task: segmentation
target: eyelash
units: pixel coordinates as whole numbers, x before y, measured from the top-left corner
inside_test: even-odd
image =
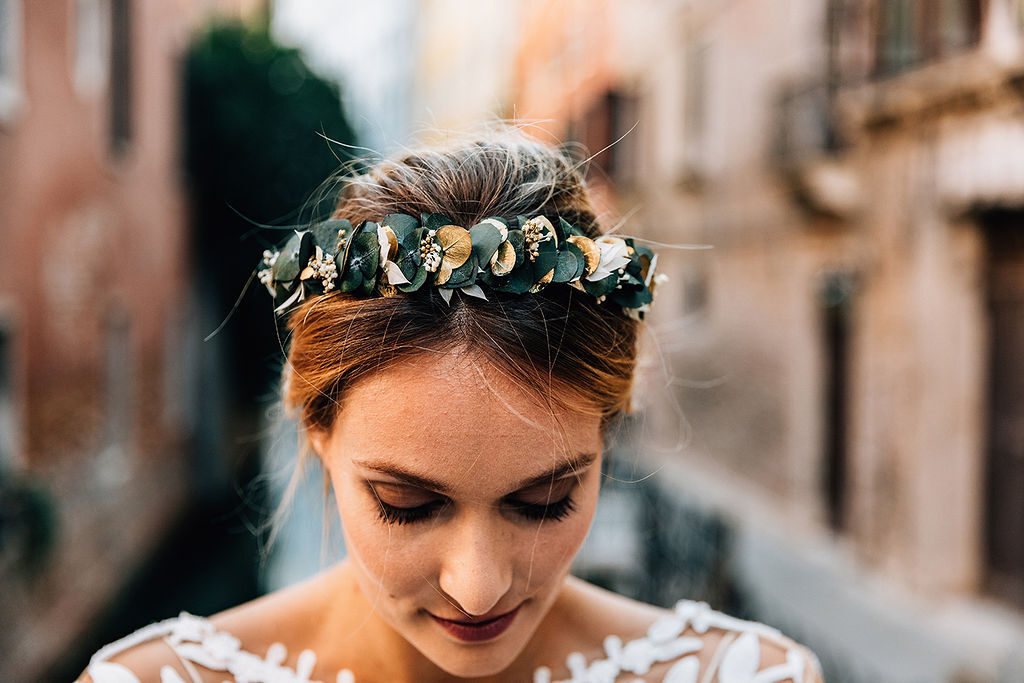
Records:
[[[518,502],[507,503],[514,511],[525,519],[533,521],[545,520],[552,521],[561,521],[575,511],[576,506],[570,493],[560,500],[545,504],[533,504]],[[447,502],[437,501],[414,507],[407,508],[392,506],[378,499],[380,519],[389,524],[403,525],[423,521],[433,516],[445,506]]]

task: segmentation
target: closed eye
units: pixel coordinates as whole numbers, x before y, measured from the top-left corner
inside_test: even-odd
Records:
[[[529,520],[540,520],[559,521],[567,517],[577,508],[570,494],[566,496],[557,501],[541,504],[526,503],[521,501],[510,501],[506,503],[515,513]]]
[[[366,486],[377,504],[380,519],[390,525],[412,524],[434,518],[452,502],[446,496],[418,487],[392,483],[365,481]],[[577,509],[572,495],[579,483],[577,476],[566,476],[554,481],[533,485],[503,498],[500,504],[502,508],[527,521],[561,521]]]

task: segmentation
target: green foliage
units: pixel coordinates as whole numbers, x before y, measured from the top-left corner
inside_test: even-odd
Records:
[[[291,213],[321,181],[338,168],[340,150],[332,148],[320,135],[351,144],[354,136],[343,115],[338,87],[312,73],[297,50],[278,45],[262,26],[251,26],[237,22],[212,25],[197,36],[186,58],[187,170],[194,189],[214,201],[226,202],[245,215],[265,221]]]
[[[264,22],[251,24],[234,21],[211,24],[196,34],[184,60],[185,169],[193,206],[193,254],[205,300],[218,317],[226,315],[252,272],[252,267],[262,250],[284,238],[284,234],[264,230],[244,240],[253,230],[253,223],[303,226],[327,216],[334,196],[328,192],[321,203],[309,204],[323,184],[347,159],[343,147],[329,143],[324,137],[350,145],[356,140],[343,114],[339,87],[313,74],[297,50],[276,43]],[[228,383],[238,388],[242,400],[262,391],[274,374],[267,360],[279,353],[273,314],[258,296],[244,299],[223,333],[225,346],[239,351],[230,355],[232,375]],[[277,273],[297,277],[299,261],[304,265],[313,246],[311,241],[299,244],[302,253],[282,261]],[[317,243],[330,237],[325,234],[315,236]],[[300,217],[299,209],[306,206],[309,210]],[[267,368],[261,375],[251,369]]]

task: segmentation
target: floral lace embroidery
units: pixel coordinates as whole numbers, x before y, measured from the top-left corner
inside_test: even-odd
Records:
[[[588,664],[580,653],[569,654],[566,663],[572,678],[555,683],[614,683],[623,672],[642,676],[647,675],[655,664],[678,660],[663,677],[663,683],[708,683],[717,669],[719,683],[777,683],[791,679],[795,683],[803,683],[805,663],[804,655],[797,649],[787,648],[786,663],[760,671],[760,635],[777,642],[787,640],[778,630],[759,623],[740,620],[712,610],[706,603],[682,600],[676,604],[672,614],[664,616],[651,625],[646,636],[624,644],[617,636],[610,636],[603,641],[606,657]],[[699,681],[700,659],[690,655],[703,649],[703,641],[699,638],[681,635],[689,625],[697,634],[704,634],[711,626],[740,633],[720,645],[703,679]],[[542,666],[534,673],[534,683],[552,683],[551,671]]]
[[[126,667],[106,661],[111,657],[140,643],[161,637],[182,661],[193,680],[198,683],[202,680],[192,665],[197,664],[213,671],[231,673],[237,683],[319,683],[309,680],[317,660],[315,653],[307,649],[300,653],[295,671],[283,664],[287,656],[286,648],[280,643],[272,644],[263,658],[241,649],[240,641],[229,633],[218,631],[209,620],[183,612],[179,616],[147,627],[98,651],[93,657],[87,671],[96,683],[140,683],[138,678]],[[161,668],[161,683],[187,683],[171,666]],[[353,674],[346,669],[337,674],[336,683],[354,683]]]
[[[805,656],[777,630],[759,623],[740,620],[712,610],[706,603],[683,600],[677,603],[672,613],[654,622],[645,636],[625,643],[615,635],[604,640],[605,658],[588,663],[581,653],[571,653],[566,662],[571,678],[553,682],[550,669],[540,666],[533,676],[534,683],[615,683],[623,673],[644,676],[657,664],[675,661],[662,679],[664,683],[710,683],[716,671],[718,683],[779,683],[790,679],[795,683],[804,683]],[[300,652],[295,670],[283,665],[288,653],[281,643],[272,644],[263,658],[241,649],[240,641],[229,633],[218,631],[209,620],[183,612],[178,617],[154,624],[103,648],[94,655],[87,671],[96,683],[139,683],[139,679],[125,667],[106,660],[145,641],[161,638],[178,656],[194,682],[202,681],[193,665],[197,664],[210,670],[230,673],[237,683],[318,683],[309,679],[317,661],[312,650]],[[702,650],[704,642],[700,638],[682,635],[689,625],[699,635],[714,627],[729,631],[720,644],[702,678],[699,659],[693,654]],[[760,671],[760,637],[786,645],[786,662]],[[186,683],[179,673],[169,666],[161,668],[161,683]],[[338,672],[335,683],[356,683],[352,673],[346,669]]]

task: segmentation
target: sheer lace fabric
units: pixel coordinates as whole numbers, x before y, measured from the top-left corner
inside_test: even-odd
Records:
[[[604,657],[590,661],[577,652],[567,656],[569,679],[554,679],[550,670],[543,666],[534,672],[533,683],[609,683],[654,680],[648,675],[660,665],[669,666],[660,679],[664,683],[767,683],[821,683],[820,668],[813,654],[772,628],[758,623],[736,619],[710,609],[707,604],[685,600],[678,602],[672,612],[651,625],[646,636],[624,643],[618,636],[608,636],[603,643]],[[182,612],[179,616],[146,627],[101,649],[93,656],[87,671],[95,683],[141,683],[137,675],[126,667],[109,659],[144,642],[162,639],[176,655],[189,676],[188,680],[168,664],[160,670],[160,683],[198,683],[203,680],[195,666],[230,675],[235,683],[311,683],[317,657],[310,649],[300,652],[294,669],[284,665],[288,653],[283,645],[275,642],[263,656],[245,651],[236,637],[216,629],[209,620]],[[701,635],[714,627],[726,632],[702,671],[700,655],[706,644],[702,638],[684,634],[688,628]],[[785,662],[762,669],[762,646],[763,641],[784,649]],[[356,683],[353,674],[344,668],[331,680],[318,683]]]

